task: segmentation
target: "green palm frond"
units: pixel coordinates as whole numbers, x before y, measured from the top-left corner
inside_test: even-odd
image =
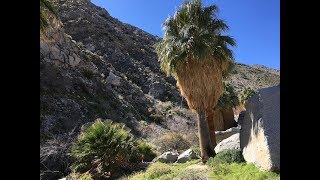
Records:
[[[230,108],[238,106],[240,104],[238,95],[237,94],[233,85],[229,83],[225,82],[224,83],[224,92],[222,96],[220,97],[216,106],[218,108]]]
[[[235,40],[232,37],[223,35],[222,32],[228,30],[228,27],[223,20],[217,18],[216,13],[218,12],[218,8],[215,4],[207,7],[202,7],[202,0],[195,0],[193,1],[186,1],[174,15],[173,17],[168,17],[163,25],[164,33],[163,39],[158,43],[157,43],[155,48],[161,63],[161,68],[168,75],[175,70],[177,63],[184,62],[189,57],[193,59],[207,59],[227,61],[233,62],[233,54],[228,46],[236,46]]]

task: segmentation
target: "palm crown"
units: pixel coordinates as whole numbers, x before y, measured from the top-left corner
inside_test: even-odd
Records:
[[[233,56],[232,52],[228,47],[228,45],[235,46],[235,40],[229,36],[225,36],[221,34],[223,31],[228,30],[228,27],[223,20],[217,18],[215,13],[219,11],[216,5],[212,5],[207,7],[201,7],[203,1],[199,0],[195,0],[191,2],[185,2],[175,14],[173,17],[169,17],[163,24],[165,32],[163,40],[156,45],[156,50],[161,63],[161,68],[168,75],[175,71],[176,63],[182,62],[186,62],[189,58],[198,60],[211,59],[209,60],[228,61],[230,66],[233,61]],[[224,76],[228,73],[223,72]]]

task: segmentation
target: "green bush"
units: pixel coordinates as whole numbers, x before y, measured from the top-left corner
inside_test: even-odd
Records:
[[[115,175],[121,172],[121,170],[130,169],[135,162],[139,162],[141,159],[138,152],[136,151],[135,142],[132,135],[128,131],[124,129],[124,125],[117,124],[109,120],[103,122],[101,119],[97,119],[95,122],[90,125],[83,126],[82,132],[73,146],[70,153],[75,160],[71,167],[71,169],[78,173],[89,172],[93,177],[104,178]]]
[[[172,172],[172,170],[170,169],[172,169],[169,165],[161,163],[157,163],[159,164],[150,167],[147,171],[148,175],[148,179],[154,179],[164,175],[164,174],[168,174]]]
[[[256,92],[254,90],[249,87],[247,87],[241,90],[239,99],[241,104],[243,104],[247,103],[247,102],[251,96],[252,97]]]
[[[216,106],[218,108],[231,108],[236,106],[239,105],[239,99],[236,93],[233,85],[229,83],[225,82],[224,83],[224,92],[222,96],[220,97]]]
[[[137,142],[136,140],[137,148],[138,152],[144,161],[149,162],[153,160],[158,154],[154,151],[153,152],[153,148],[152,145],[149,144],[144,141],[140,140],[138,140]]]
[[[239,150],[233,149],[229,150],[231,149],[227,150],[225,150],[221,152],[220,152],[213,158],[209,158],[208,163],[208,165],[213,167],[214,166],[218,164],[229,163],[240,163],[245,161],[243,157],[242,152]]]
[[[191,143],[185,138],[181,134],[177,133],[173,133],[169,132],[171,133],[167,133],[160,137],[158,141],[157,140],[157,144],[159,147],[159,151],[162,153],[167,151],[176,150],[180,152],[187,149],[191,146]]]
[[[192,146],[191,149],[199,156],[201,156],[201,151],[199,146]]]

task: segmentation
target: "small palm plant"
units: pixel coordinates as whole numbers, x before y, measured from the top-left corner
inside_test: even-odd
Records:
[[[72,148],[70,154],[74,157],[75,161],[71,167],[75,172],[83,173],[88,172],[95,177],[100,177],[100,178],[112,176],[115,173],[120,169],[129,166],[130,158],[131,154],[133,154],[134,146],[134,141],[133,137],[129,132],[125,130],[123,125],[117,124],[110,121],[102,121],[101,119],[97,119],[93,124],[88,126],[84,127],[82,132]]]

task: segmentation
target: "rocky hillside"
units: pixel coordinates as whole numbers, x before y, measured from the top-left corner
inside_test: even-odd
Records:
[[[274,86],[279,84],[280,82],[280,72],[274,69],[268,68],[264,66],[260,65],[255,65],[251,66],[239,63],[236,63],[234,70],[231,72],[231,76],[230,77],[227,81],[231,82],[235,87],[235,91],[239,91],[245,87],[249,87],[254,90],[255,90],[266,87]]]
[[[123,23],[110,16],[106,10],[97,6],[86,0],[54,0],[63,26],[49,33],[50,39],[41,39],[40,44],[40,165],[40,179],[56,179],[68,173],[71,160],[68,155],[70,146],[80,131],[81,126],[98,118],[110,119],[114,121],[124,123],[136,137],[145,138],[152,142],[166,132],[179,132],[196,141],[196,115],[187,109],[183,101],[172,77],[167,77],[161,72],[153,46],[160,39],[133,26]],[[279,83],[279,75],[238,63],[231,77],[232,82],[238,85],[238,89],[249,86],[255,89],[270,86]]]

